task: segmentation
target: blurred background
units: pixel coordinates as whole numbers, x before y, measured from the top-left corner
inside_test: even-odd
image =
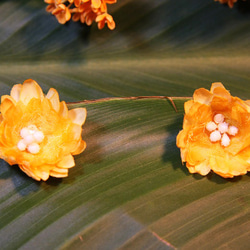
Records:
[[[116,29],[111,31],[106,27],[102,30],[98,30],[96,22],[90,27],[80,23],[71,21],[63,25],[59,24],[54,16],[44,10],[47,5],[43,1],[21,0],[2,0],[0,4],[0,91],[6,93],[14,83],[22,82],[27,78],[35,78],[46,90],[51,86],[56,87],[60,85],[62,97],[68,101],[75,101],[113,96],[156,95],[181,96],[190,96],[197,87],[209,87],[212,81],[222,81],[235,95],[239,95],[243,98],[250,98],[246,90],[249,78],[250,20],[249,1],[238,1],[231,10],[227,5],[211,0],[199,1],[195,0],[185,1],[157,0],[153,1],[143,0],[134,1],[130,0],[123,0],[108,6],[109,13],[113,16],[116,23]]]

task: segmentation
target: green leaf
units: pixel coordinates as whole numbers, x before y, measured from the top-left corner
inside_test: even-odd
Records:
[[[186,99],[173,98],[177,112],[170,100],[162,96],[191,96],[196,88],[203,87],[209,89],[212,82],[221,81],[232,95],[249,100],[250,29],[249,2],[238,1],[233,9],[212,0],[195,1],[139,0],[119,0],[116,4],[108,6],[117,26],[114,31],[98,30],[95,23],[89,27],[72,22],[61,26],[54,17],[45,11],[46,4],[41,0],[1,0],[0,5],[0,95],[8,94],[13,85],[29,78],[36,80],[46,93],[51,86],[57,89],[61,99],[70,102],[69,107],[86,107],[88,113],[83,135],[88,147],[81,155],[75,157],[77,165],[70,170],[69,177],[62,179],[51,178],[46,182],[36,182],[21,172],[17,166],[10,166],[3,161],[0,162],[0,235],[1,249],[170,249],[174,248],[191,249],[216,249],[220,248],[247,249],[249,245],[249,174],[229,180],[210,173],[208,177],[190,174],[180,160],[180,153],[175,144],[176,136],[181,128],[183,119],[183,105]],[[154,96],[154,98],[136,99],[128,98],[137,96]],[[109,98],[90,102],[82,101],[100,98]],[[113,99],[109,97],[129,97]]]
[[[247,176],[227,180],[212,174],[204,178],[197,175],[190,175],[185,167],[181,163],[178,150],[175,145],[176,135],[181,128],[183,115],[183,100],[176,100],[177,113],[169,100],[146,99],[142,100],[112,100],[87,104],[83,103],[71,104],[70,107],[86,107],[88,111],[88,118],[84,128],[83,137],[88,145],[86,151],[76,158],[76,167],[70,170],[69,177],[61,180],[50,178],[48,182],[37,183],[29,178],[16,167],[10,167],[1,162],[1,229],[0,233],[1,245],[4,249],[14,249],[18,248],[31,249],[41,246],[52,249],[58,247],[91,249],[112,249],[120,247],[137,249],[149,246],[156,249],[178,247],[206,245],[210,247],[224,246],[225,241],[230,241],[230,245],[244,246],[247,229],[246,217],[248,213],[249,203],[249,195],[247,191],[250,183]],[[208,236],[214,240],[208,241]]]

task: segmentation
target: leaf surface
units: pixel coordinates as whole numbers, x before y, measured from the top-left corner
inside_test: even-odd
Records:
[[[228,180],[211,173],[208,177],[189,174],[185,166],[181,164],[179,149],[175,145],[176,136],[182,127],[184,99],[173,98],[178,113],[170,101],[162,96],[173,96],[191,97],[195,89],[202,87],[209,89],[212,82],[221,81],[232,95],[245,99],[250,99],[249,85],[250,73],[250,18],[248,1],[239,1],[232,10],[212,0],[195,1],[141,0],[122,0],[108,7],[116,22],[116,30],[110,31],[106,28],[100,31],[95,24],[90,27],[71,22],[61,26],[53,16],[45,11],[46,4],[42,1],[26,0],[1,0],[0,5],[0,95],[8,94],[13,85],[29,78],[36,80],[46,93],[51,87],[58,89],[61,100],[67,101],[70,108],[86,107],[88,113],[83,135],[88,147],[81,155],[75,157],[77,165],[70,170],[69,177],[64,179],[51,178],[46,182],[36,182],[25,175],[16,166],[10,167],[4,161],[0,161],[0,240],[2,249],[171,249],[175,248],[190,249],[212,249],[216,248],[247,249],[249,245],[249,175]],[[155,96],[143,99],[123,98],[119,97]],[[109,98],[85,103],[84,100]]]

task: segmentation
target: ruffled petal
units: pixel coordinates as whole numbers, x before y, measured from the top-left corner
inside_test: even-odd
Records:
[[[60,104],[60,106],[59,115],[60,115],[64,118],[68,118],[68,109],[66,104],[63,100]]]
[[[217,88],[221,88],[225,89],[224,85],[220,82],[216,82],[212,83],[210,90],[212,94],[213,92],[214,94],[214,90]]]
[[[190,163],[188,164],[194,165],[198,165],[203,162],[207,160],[206,159],[210,157],[210,149],[206,147],[202,147],[199,145],[195,145],[195,142],[194,144],[189,146],[187,155],[187,159],[186,160]]]
[[[53,107],[56,112],[59,112],[60,108],[60,104],[58,92],[53,88],[51,88],[48,92],[46,96],[46,99],[47,97],[50,101]]]
[[[232,106],[232,98],[229,92],[229,91],[226,90],[223,85],[221,87],[221,83],[217,83],[213,86],[211,87],[211,91],[213,94],[213,98],[211,102],[211,105],[212,109],[217,111],[220,112],[230,109]]]
[[[176,140],[177,146],[180,148],[184,148],[186,145],[187,135],[186,131],[182,130],[178,133]]]
[[[80,138],[81,138],[82,129],[81,126],[73,124],[71,131],[72,131],[72,136],[71,140],[73,140],[78,141],[79,139]]]
[[[43,99],[44,97],[44,95],[40,87],[37,83],[36,81],[29,79],[25,81],[24,82],[22,88],[20,92],[20,101],[22,101],[26,106],[32,98]]]
[[[95,7],[96,9],[100,7],[101,5],[101,1],[99,0],[91,0],[91,3],[94,9]]]
[[[58,178],[63,178],[68,176],[68,169],[52,168],[54,169],[50,171],[50,176],[52,176]]]
[[[14,85],[11,91],[10,96],[17,102],[18,102],[20,98],[21,88],[22,90],[22,86],[21,84],[17,84],[15,85]]]
[[[202,163],[196,165],[195,168],[195,172],[200,174],[201,175],[205,176],[206,175],[211,171],[210,164],[209,166],[208,161],[205,161],[201,162]]]
[[[11,96],[5,95],[1,97],[1,112],[3,117],[5,117],[5,115],[8,110],[16,105],[16,102]]]
[[[214,172],[220,175],[225,178],[231,178],[235,176],[242,175],[247,173],[247,171],[246,167],[248,166],[247,162],[244,161],[237,157],[231,157],[229,158],[218,156],[214,157],[211,157],[209,161],[211,168]]]
[[[190,100],[184,103],[184,110],[186,114],[189,113],[190,110],[194,103],[194,101],[192,100]]]
[[[86,119],[87,112],[85,108],[75,108],[77,109],[73,109],[68,112],[68,116],[72,121],[75,124],[82,126],[84,123]]]
[[[112,4],[117,2],[117,0],[106,0],[104,1],[108,4]]]
[[[41,179],[41,178],[34,173],[34,171],[33,171],[29,168],[24,165],[19,165],[19,168],[30,177],[38,181],[42,180]]]
[[[80,140],[76,147],[76,149],[71,152],[73,155],[77,155],[81,153],[85,150],[86,146],[86,142],[82,140]]]
[[[37,177],[38,177],[44,181],[45,181],[49,178],[50,174],[50,171],[40,171],[36,173]]]
[[[63,159],[60,160],[57,165],[60,168],[71,168],[75,166],[75,162],[73,156],[70,154],[69,154],[65,156],[64,155]]]
[[[74,0],[74,3],[76,7],[79,7],[82,1],[80,0]]]
[[[195,90],[195,91],[193,95],[193,98],[194,102],[197,102],[208,105],[210,104],[213,97],[213,94],[209,91],[203,88],[202,88]]]
[[[114,30],[116,26],[115,22],[112,20],[113,21],[108,21],[107,23],[108,27],[110,30]]]

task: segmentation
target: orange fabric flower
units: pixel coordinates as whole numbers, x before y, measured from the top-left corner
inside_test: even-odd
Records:
[[[96,18],[97,14],[97,13],[94,12],[91,6],[91,2],[87,2],[82,4],[76,10],[75,14],[74,14],[72,19],[73,21],[77,21],[79,20],[83,23],[85,23],[90,26]]]
[[[107,13],[107,4],[111,4],[116,3],[116,0],[58,0],[43,0],[48,4],[46,10],[56,16],[59,23],[63,24],[70,20],[72,14],[72,21],[80,21],[87,24],[87,25],[91,25],[95,20],[98,24],[98,28],[100,29],[104,28],[106,22],[108,27],[112,30],[115,28],[115,23],[112,16]]]
[[[60,4],[61,4],[61,0],[44,0],[45,3],[50,4],[46,7],[46,11],[49,12],[53,13],[52,12],[53,10],[57,8],[55,7]]]
[[[54,14],[60,24],[64,24],[71,19],[71,13],[68,7],[67,8],[64,4],[61,4],[57,5],[55,9],[52,12],[53,16]]]
[[[86,118],[86,108],[81,108],[73,109],[69,111],[64,101],[60,102],[58,93],[55,89],[51,88],[45,97],[40,87],[34,80],[28,79],[22,84],[17,84],[12,88],[10,96],[6,95],[2,96],[1,101],[0,128],[0,157],[6,161],[11,165],[18,164],[20,168],[28,175],[36,180],[47,180],[49,176],[60,177],[64,177],[68,176],[68,169],[75,165],[73,155],[79,154],[85,149],[86,145],[81,136],[82,126]]]
[[[112,16],[106,13],[102,14],[98,16],[97,15],[96,22],[98,22],[98,28],[101,29],[105,26],[105,23],[107,23],[109,29],[112,30],[115,28],[115,23]]]
[[[221,83],[213,83],[209,91],[203,88],[197,89],[194,93],[193,100],[187,101],[184,106],[185,114],[183,124],[183,130],[180,131],[177,137],[177,145],[180,149],[182,162],[186,162],[187,167],[191,173],[198,173],[202,175],[207,175],[211,170],[223,177],[227,178],[231,178],[235,176],[246,174],[250,169],[250,100],[244,101],[237,97],[231,96]]]
[[[216,0],[214,1],[218,1],[223,4],[229,4],[227,5],[231,8],[233,8],[235,2],[236,4],[237,0]]]

